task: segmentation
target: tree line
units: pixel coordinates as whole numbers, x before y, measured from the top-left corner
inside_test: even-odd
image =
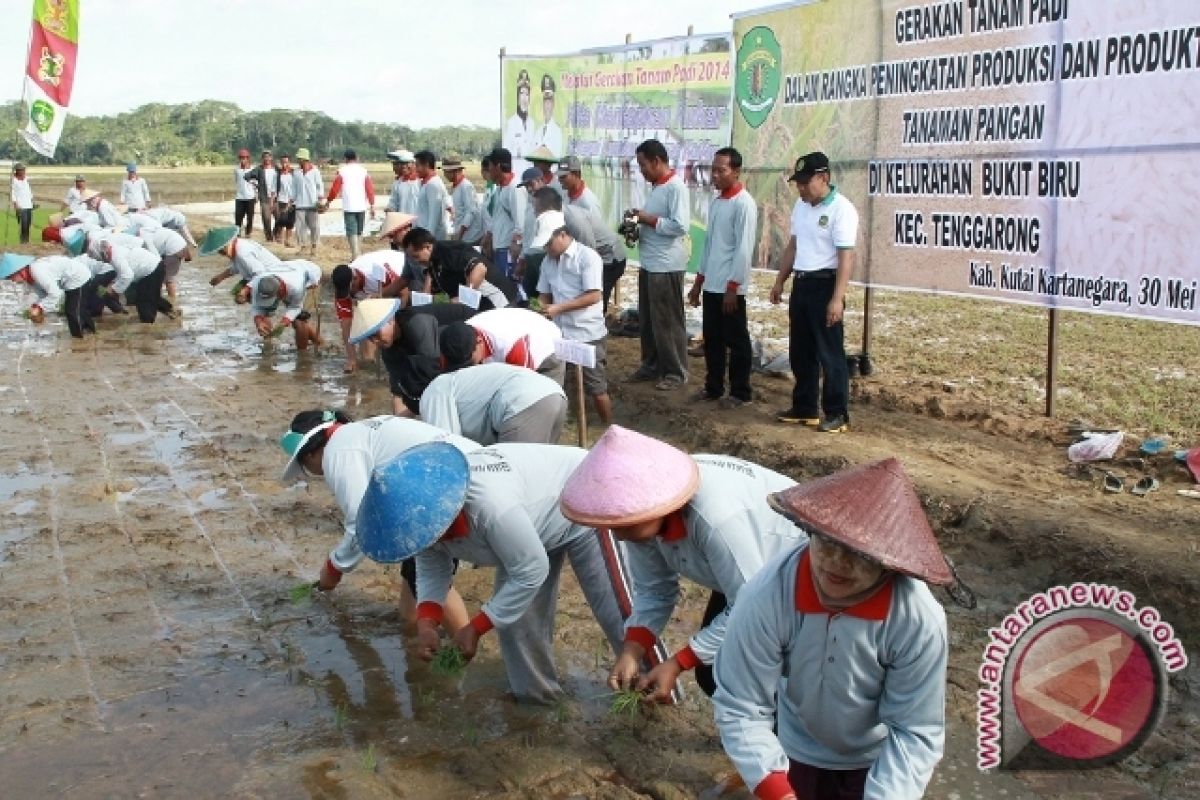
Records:
[[[342,123],[318,111],[281,109],[258,112],[245,112],[234,103],[212,100],[182,104],[148,104],[121,114],[89,117],[69,116],[54,159],[46,159],[36,154],[15,134],[0,141],[0,159],[20,160],[32,164],[116,165],[131,162],[160,166],[205,165],[231,163],[238,149],[245,147],[256,156],[263,149],[290,154],[300,147],[308,147],[315,159],[339,159],[346,148],[355,148],[361,160],[385,161],[387,151],[401,147],[413,150],[430,149],[440,155],[453,152],[465,158],[478,158],[500,144],[499,130],[481,126],[448,126],[417,130],[406,126],[356,121]],[[19,100],[0,105],[0,120],[10,119],[14,128],[21,118]]]

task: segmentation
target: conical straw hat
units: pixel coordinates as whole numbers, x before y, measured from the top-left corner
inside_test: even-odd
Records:
[[[891,458],[864,466],[846,470],[769,495],[767,499],[773,509],[807,531],[822,534],[880,563],[886,568],[916,577],[936,585],[950,586],[956,581],[940,549],[912,483],[897,458]]]

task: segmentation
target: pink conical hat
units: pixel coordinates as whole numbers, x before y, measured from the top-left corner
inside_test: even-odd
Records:
[[[599,440],[567,480],[559,502],[564,517],[581,524],[608,527],[628,526],[658,518],[678,509],[693,496],[699,485],[698,465],[689,455],[674,447],[658,440],[613,424]]]

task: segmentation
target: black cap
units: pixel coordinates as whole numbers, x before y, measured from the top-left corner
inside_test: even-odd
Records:
[[[817,151],[800,157],[795,163],[794,172],[789,180],[799,182],[805,182],[817,173],[830,171],[830,163],[828,158],[824,153]]]
[[[351,149],[346,149],[343,155],[344,160],[357,160],[357,155],[355,150]]]
[[[331,281],[333,285],[336,299],[344,299],[349,297],[353,274],[352,268],[345,264],[341,264],[334,267],[331,273]]]
[[[541,90],[544,97],[553,97],[555,92],[556,87],[555,82],[550,74],[543,74],[541,81]]]
[[[456,322],[448,325],[442,330],[439,336],[439,349],[446,362],[446,371],[452,371],[471,365],[476,345],[477,337],[476,329],[465,322]]]
[[[519,90],[521,88],[530,89],[530,77],[527,69],[524,68],[519,71],[517,79],[517,86]]]

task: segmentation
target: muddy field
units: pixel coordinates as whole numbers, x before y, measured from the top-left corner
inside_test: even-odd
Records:
[[[150,327],[105,317],[98,337],[76,344],[58,322],[34,329],[16,315],[18,295],[7,286],[0,294],[0,426],[5,444],[0,473],[0,794],[13,797],[636,798],[694,798],[730,772],[711,723],[711,707],[692,683],[686,704],[629,719],[611,717],[602,680],[611,658],[568,571],[559,613],[558,654],[570,696],[556,708],[518,708],[508,699],[495,641],[489,638],[461,682],[439,679],[419,660],[395,609],[396,575],[366,563],[328,597],[292,599],[293,587],[312,578],[341,531],[332,497],[323,485],[283,487],[275,481],[285,460],[275,442],[295,411],[318,406],[343,406],[357,418],[389,409],[385,384],[372,368],[344,378],[336,340],[322,354],[298,356],[285,340],[262,345],[224,288],[207,287],[219,263],[201,259],[181,275],[184,318]],[[788,381],[756,376],[757,404],[723,415],[689,406],[686,396],[615,384],[617,421],[697,450],[748,457],[800,479],[887,455],[900,455],[918,484],[941,541],[981,600],[975,612],[947,605],[951,628],[948,749],[928,794],[932,799],[1200,797],[1199,718],[1195,666],[1172,678],[1171,707],[1157,735],[1121,767],[1080,774],[981,774],[974,768],[974,701],[984,633],[1021,599],[1057,583],[1083,579],[1116,583],[1163,611],[1195,658],[1200,640],[1200,502],[1175,495],[1185,480],[1168,459],[1113,465],[1128,476],[1155,471],[1164,487],[1147,498],[1103,494],[1092,475],[1066,469],[1064,425],[1008,409],[998,411],[891,373],[885,360],[876,376],[857,382],[853,434],[829,437],[774,424],[769,411],[785,404]],[[691,586],[667,638],[676,647],[700,617],[706,594]],[[472,609],[490,593],[491,571],[467,569],[456,580]],[[636,341],[613,339],[611,369],[619,377],[636,364]],[[327,313],[325,336],[337,336]]]

